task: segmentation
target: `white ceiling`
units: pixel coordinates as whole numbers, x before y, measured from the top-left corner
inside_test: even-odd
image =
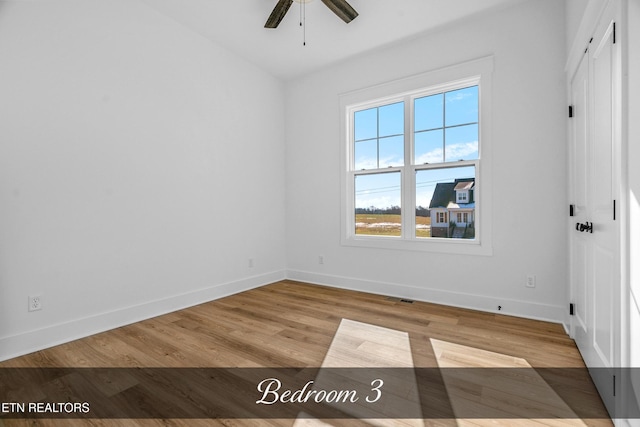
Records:
[[[360,15],[348,25],[335,15],[319,0],[313,0],[306,5],[306,46],[303,46],[303,32],[299,24],[300,4],[294,3],[277,29],[264,29],[264,23],[278,0],[143,0],[160,12],[207,38],[231,50],[282,79],[292,79],[346,58],[465,19],[480,13],[489,13],[493,10],[525,0],[348,0]]]

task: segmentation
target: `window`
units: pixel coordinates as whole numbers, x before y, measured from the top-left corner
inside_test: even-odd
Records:
[[[467,202],[467,194],[475,185],[475,173],[479,160],[479,88],[476,81],[460,83],[449,90],[429,89],[405,95],[402,99],[353,109],[351,113],[353,123],[350,148],[354,160],[352,171],[355,191],[354,230],[356,235],[369,236],[407,237],[420,239],[429,238],[475,239],[475,232],[455,231],[463,222],[459,204],[465,204],[468,209],[474,210],[474,206]],[[414,207],[402,201],[402,173],[415,176],[415,203]],[[410,221],[402,221],[402,211],[415,213]],[[413,228],[412,237],[409,230],[403,230],[403,222]],[[457,215],[457,221],[447,222],[445,217]],[[413,154],[407,158],[409,167],[404,167],[406,151]],[[405,134],[405,128],[413,124],[411,135]],[[429,214],[432,209],[436,215]],[[429,216],[420,215],[427,212]]]
[[[464,225],[468,223],[469,213],[467,212],[458,212],[457,215],[457,223],[462,224]]]
[[[491,165],[489,129],[492,58],[487,58],[344,95],[341,99],[345,169],[342,176],[343,192],[343,243],[348,245],[485,254],[491,254],[490,221],[482,220],[490,211],[490,175],[484,172]]]

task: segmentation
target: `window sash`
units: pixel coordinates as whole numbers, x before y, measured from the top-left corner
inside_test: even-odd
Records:
[[[414,240],[421,241],[438,241],[445,240],[449,242],[464,241],[468,243],[478,242],[478,232],[473,239],[432,238],[416,237],[416,211],[417,207],[416,198],[416,175],[418,171],[447,169],[456,169],[466,167],[474,167],[475,171],[474,200],[474,214],[478,225],[482,200],[478,191],[481,185],[479,177],[480,159],[476,160],[452,162],[426,165],[413,165],[398,167],[353,171],[349,172],[352,194],[352,207],[351,211],[352,223],[350,227],[353,232],[350,237],[379,239],[389,237],[385,236],[359,234],[355,234],[355,180],[357,176],[383,174],[387,173],[400,172],[401,192],[400,206],[401,210],[401,231],[400,236],[393,236],[393,238],[410,241]],[[454,220],[453,216],[447,220]]]
[[[412,92],[403,95],[380,99],[347,107],[348,123],[348,169],[353,172],[357,171],[355,164],[355,144],[364,142],[375,141],[391,137],[404,136],[404,154],[405,158],[404,165],[398,165],[399,167],[408,166],[419,166],[415,159],[415,135],[434,130],[444,130],[471,125],[478,125],[478,155],[476,160],[480,160],[482,147],[481,139],[480,118],[479,113],[478,121],[428,130],[415,131],[415,101],[421,98],[471,87],[478,86],[478,111],[481,107],[480,78],[475,77],[461,81],[443,84],[430,88]],[[355,130],[355,114],[364,111],[396,104],[404,102],[404,135],[399,134],[379,136],[371,138],[356,139]],[[430,163],[434,165],[441,164],[458,163],[459,159],[449,160]],[[360,169],[360,171],[367,171],[386,170],[386,167],[376,167],[378,168]]]

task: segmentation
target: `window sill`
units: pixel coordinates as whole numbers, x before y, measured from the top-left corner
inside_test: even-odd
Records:
[[[465,255],[492,256],[493,252],[491,245],[487,243],[483,243],[476,239],[471,239],[465,240],[461,239],[455,240],[443,238],[417,239],[414,240],[402,239],[396,237],[362,236],[343,237],[340,242],[344,246],[369,248],[439,253]]]

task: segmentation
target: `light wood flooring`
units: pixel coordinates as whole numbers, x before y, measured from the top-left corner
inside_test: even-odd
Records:
[[[0,363],[0,368],[15,367],[235,367],[321,367],[342,320],[347,319],[407,333],[414,367],[438,367],[438,357],[431,340],[474,349],[482,352],[522,359],[533,368],[585,368],[574,342],[565,334],[562,325],[421,302],[406,303],[394,298],[302,283],[287,280],[144,321]],[[94,425],[116,426],[197,425],[292,425],[293,420],[175,420],[123,420],[103,419],[81,420],[0,420],[0,425],[12,426],[33,425],[77,426]],[[605,412],[592,384],[588,381],[581,383],[581,404],[597,416],[582,421],[588,425],[613,425],[600,415]],[[455,425],[463,422],[450,419],[425,419],[424,425]],[[498,420],[490,424],[516,425],[528,420]],[[360,422],[335,421],[330,425],[358,425]]]

